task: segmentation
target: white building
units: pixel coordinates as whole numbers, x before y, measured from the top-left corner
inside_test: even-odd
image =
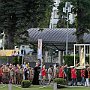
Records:
[[[58,7],[60,2],[60,0],[54,0],[54,4],[51,15],[50,24],[49,28],[55,28],[59,19],[58,11]]]

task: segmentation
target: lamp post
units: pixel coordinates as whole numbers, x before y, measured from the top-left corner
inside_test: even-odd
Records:
[[[66,35],[67,33],[66,38],[66,56],[68,53],[68,26],[69,28],[68,24],[69,18],[69,14],[71,11],[71,6],[70,2],[66,2],[65,5],[65,7],[63,7],[63,12],[67,14],[67,31]]]

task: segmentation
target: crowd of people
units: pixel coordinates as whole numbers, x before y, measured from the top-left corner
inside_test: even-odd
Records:
[[[33,77],[33,68],[30,67],[29,64],[25,64],[25,63],[22,65],[18,65],[20,64],[15,65],[11,64],[2,64],[0,67],[0,83],[9,83],[10,82],[16,84],[21,84],[22,80],[30,80],[31,79],[32,81]]]
[[[11,64],[2,64],[0,67],[0,83],[8,83],[10,82],[14,84],[21,84],[22,80],[31,80],[33,85],[37,85],[41,84],[44,85],[48,83],[49,85],[53,79],[56,78],[61,78],[65,79],[69,82],[70,82],[69,77],[70,77],[71,77],[71,81],[70,85],[77,85],[78,80],[77,79],[78,75],[77,77],[77,69],[74,67],[68,68],[67,64],[65,65],[60,66],[55,64],[54,66],[52,65],[49,66],[49,68],[46,68],[45,64],[44,66],[43,64],[41,69],[41,65],[38,63],[36,63],[36,65],[33,69],[29,64],[28,62],[27,65],[24,61],[24,64],[20,65],[19,64],[15,65]],[[90,66],[85,67],[87,68],[83,68],[79,70],[81,80],[80,84],[85,86],[89,86],[90,72]],[[68,69],[70,73],[70,76],[68,75]],[[45,81],[47,80],[48,82]]]
[[[81,81],[80,84],[84,86],[89,86],[90,73],[90,67],[87,67],[83,68],[79,70],[80,74]],[[71,76],[72,80],[71,85],[77,85],[77,80],[78,82],[77,77],[78,77],[77,74],[77,70],[74,66],[72,69],[71,67]]]

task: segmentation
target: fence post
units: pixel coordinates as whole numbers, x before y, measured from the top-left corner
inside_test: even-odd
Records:
[[[57,90],[57,83],[55,81],[53,84],[53,90]]]
[[[10,81],[8,85],[8,90],[12,90],[12,83]]]

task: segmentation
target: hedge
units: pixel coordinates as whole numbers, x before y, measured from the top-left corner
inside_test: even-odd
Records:
[[[31,81],[29,80],[23,80],[21,84],[22,88],[29,88],[31,85]]]
[[[52,80],[58,84],[65,85],[67,85],[67,81],[65,79],[61,78],[54,78],[56,79]]]
[[[66,55],[62,57],[64,58],[64,64],[67,64],[69,66],[74,66],[74,56],[72,55]],[[77,55],[76,54],[75,58],[77,61],[78,63],[79,61],[79,56]],[[84,62],[89,62],[89,57],[87,55],[85,58],[86,61]]]

